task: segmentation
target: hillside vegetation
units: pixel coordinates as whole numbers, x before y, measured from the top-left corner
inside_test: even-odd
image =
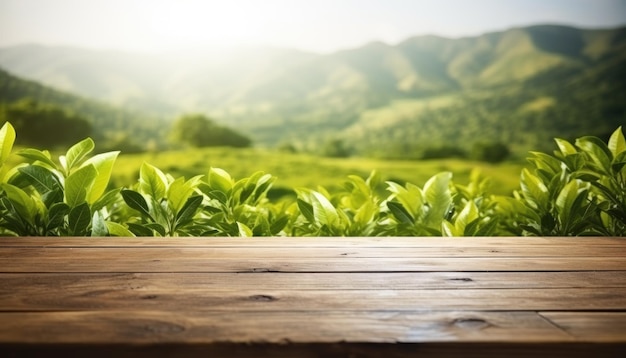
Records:
[[[18,75],[85,96],[172,120],[181,112],[200,112],[249,136],[256,146],[273,147],[288,146],[299,151],[323,154],[329,146],[340,147],[339,154],[404,159],[447,156],[470,157],[477,147],[503,144],[520,158],[529,150],[546,149],[554,136],[570,139],[586,134],[606,139],[615,127],[625,122],[626,116],[626,28],[589,30],[563,26],[541,25],[506,30],[467,38],[451,39],[434,36],[418,36],[393,45],[376,42],[357,48],[324,55],[311,54],[293,50],[264,48],[234,49],[215,49],[192,53],[174,53],[155,56],[29,45],[0,49],[0,66]],[[149,133],[152,140],[162,144],[169,125],[138,114],[133,120],[98,118],[94,127]]]
[[[70,117],[79,116],[88,123],[90,130],[87,134],[93,136],[101,145],[100,151],[111,147],[126,151],[145,150],[148,145],[155,149],[164,147],[161,140],[167,132],[168,124],[158,117],[145,115],[139,112],[117,108],[100,101],[89,99],[15,76],[0,68],[0,125],[6,121],[16,122],[20,119],[10,117],[22,112],[27,108],[31,108],[33,112],[37,112],[39,108],[43,109],[48,108],[67,113]],[[63,126],[60,119],[52,131],[37,134],[41,136],[48,136],[57,131],[59,136],[64,131],[73,131],[72,125]],[[49,146],[49,141],[42,141],[38,143],[30,141],[29,145]],[[33,117],[45,117],[44,110],[39,110],[40,113],[33,113]],[[26,125],[23,131],[28,131],[30,126]]]
[[[187,177],[174,175],[146,162],[135,168],[137,181],[129,186],[109,186],[119,151],[91,155],[96,145],[90,137],[80,141],[56,158],[46,151],[28,148],[15,152],[29,162],[25,165],[14,166],[7,160],[12,156],[16,133],[9,122],[0,127],[0,172],[6,172],[0,178],[0,236],[341,236],[513,236],[527,235],[550,236],[626,236],[626,141],[621,127],[614,131],[607,143],[594,136],[581,137],[572,142],[557,138],[554,155],[534,151],[529,157],[530,167],[522,169],[518,189],[511,195],[493,195],[486,179],[471,174],[469,182],[461,183],[448,171],[439,172],[421,183],[386,180],[375,170],[366,177],[349,174],[342,188],[306,187],[296,189],[294,198],[275,201],[268,196],[277,177],[260,170],[237,180],[223,168],[212,167],[206,172]]]

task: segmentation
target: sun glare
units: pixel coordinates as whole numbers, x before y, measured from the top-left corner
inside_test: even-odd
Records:
[[[142,10],[146,15],[145,22],[146,30],[144,34],[146,42],[158,43],[165,47],[178,47],[195,46],[205,44],[230,45],[250,44],[262,38],[265,34],[264,22],[268,19],[267,15],[263,14],[263,10],[257,7],[252,11],[247,11],[237,2],[215,1],[191,1],[171,3],[163,1],[149,6]]]

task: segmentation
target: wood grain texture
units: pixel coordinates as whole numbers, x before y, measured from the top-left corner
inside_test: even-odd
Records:
[[[304,310],[322,312],[329,310],[348,310],[353,311],[379,309],[384,310],[440,310],[444,309],[459,310],[507,310],[511,311],[530,310],[626,310],[626,288],[536,289],[500,289],[478,290],[469,289],[447,290],[429,290],[423,289],[398,291],[390,289],[364,290],[285,291],[267,290],[260,287],[256,289],[230,291],[216,290],[210,287],[188,288],[184,290],[157,288],[150,289],[116,288],[104,286],[96,289],[57,290],[37,295],[26,296],[6,294],[0,297],[0,309],[6,311],[119,310],[165,309],[172,312],[185,307],[193,307],[198,310],[243,311],[265,311]]]
[[[0,357],[47,356],[134,357],[205,356],[254,357],[292,356],[301,357],[482,357],[486,356],[621,357],[626,353],[626,242],[624,238],[209,238],[179,239],[133,238],[0,238]]]
[[[549,320],[579,341],[626,341],[626,312],[541,312],[541,315]]]
[[[294,249],[294,258],[280,257],[272,257],[258,258],[252,249],[250,255],[238,257],[217,257],[212,249],[196,248],[148,248],[140,247],[131,249],[127,248],[81,248],[3,249],[0,255],[0,272],[192,272],[255,272],[264,271],[287,272],[407,272],[430,271],[533,271],[540,267],[542,271],[553,271],[626,270],[626,256],[556,257],[429,257],[395,258],[380,257],[368,258],[344,256],[329,258],[312,258],[295,251],[306,251],[306,248]]]
[[[500,272],[496,274],[485,272],[449,272],[353,273],[290,273],[268,272],[234,273],[102,273],[8,273],[0,274],[0,293],[25,296],[45,293],[62,289],[73,290],[77,288],[94,290],[104,287],[131,287],[144,290],[157,288],[186,290],[200,287],[229,291],[259,289],[287,291],[328,290],[370,290],[382,289],[405,290],[428,289],[511,289],[597,288],[626,287],[626,275],[621,271],[580,271],[576,272]]]
[[[210,342],[253,343],[312,343],[355,342],[387,343],[454,342],[559,342],[576,340],[533,312],[457,312],[452,310],[439,312],[389,311],[338,311],[328,310],[322,314],[306,311],[287,311],[276,313],[252,311],[248,312],[180,311],[175,312],[142,310],[133,312],[111,310],[106,312],[89,311],[77,312],[48,312],[38,313],[26,312],[4,313],[5,321],[0,327],[0,342],[20,341],[24,343],[54,342],[61,343],[123,343],[131,340],[135,343],[205,343]]]

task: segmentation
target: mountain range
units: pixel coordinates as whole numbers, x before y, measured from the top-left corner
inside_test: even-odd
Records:
[[[626,72],[626,27],[594,30],[554,25],[536,25],[464,38],[452,39],[435,36],[417,36],[393,45],[375,41],[358,48],[322,55],[277,48],[218,49],[152,55],[33,45],[23,45],[0,49],[0,66],[15,75],[85,97],[143,113],[152,118],[173,118],[183,112],[203,112],[250,135],[258,145],[272,146],[288,143],[300,149],[312,150],[330,139],[342,140],[354,153],[378,156],[401,156],[434,146],[456,146],[467,149],[477,141],[501,141],[521,150],[532,149],[554,136],[575,137],[581,134],[605,135],[626,121]]]

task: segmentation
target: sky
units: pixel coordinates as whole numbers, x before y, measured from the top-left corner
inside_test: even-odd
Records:
[[[372,41],[382,41],[393,44],[415,35],[433,34],[448,37],[464,37],[521,26],[548,23],[565,24],[588,28],[614,27],[626,24],[626,0],[306,0],[46,0],[0,0],[0,47],[29,43],[147,52],[159,52],[213,46],[269,46],[294,48],[310,52],[327,53],[341,49],[357,47]]]

